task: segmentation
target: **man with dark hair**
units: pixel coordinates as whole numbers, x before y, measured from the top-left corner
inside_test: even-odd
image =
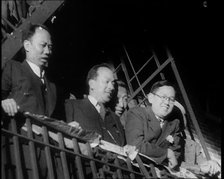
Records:
[[[79,124],[81,128],[95,131],[102,136],[103,140],[116,144],[120,146],[125,146],[125,141],[124,132],[118,116],[108,108],[105,106],[111,99],[112,94],[114,89],[114,80],[115,82],[113,71],[108,64],[103,63],[98,65],[93,66],[88,73],[86,81],[88,88],[88,95],[85,99],[77,100],[71,99],[66,101],[65,105],[66,117],[68,123],[75,121]]]
[[[129,94],[127,85],[121,80],[116,80],[115,83],[115,90],[112,98],[109,104],[107,105],[114,111],[117,116],[119,116],[122,126],[125,127],[125,123],[126,115],[128,107],[128,100]]]
[[[11,60],[6,63],[3,69],[2,76],[2,99],[1,104],[3,111],[4,118],[3,121],[3,127],[10,130],[11,128],[9,117],[14,117],[17,123],[18,130],[23,127],[20,134],[27,135],[24,125],[26,119],[18,112],[28,112],[40,115],[52,116],[55,109],[56,101],[56,89],[55,84],[50,81],[46,76],[45,69],[48,65],[48,61],[52,53],[52,43],[51,36],[46,26],[35,24],[36,25],[30,24],[23,32],[22,36],[23,47],[25,51],[25,58],[22,63],[14,60]],[[31,160],[28,145],[21,142],[22,151],[21,156],[25,161],[22,166],[23,170],[24,178],[32,178],[33,176],[31,165]],[[46,159],[44,155],[44,151],[40,148],[36,147],[38,165],[39,167],[39,178],[47,178],[47,172]],[[2,166],[6,166],[5,169],[7,169],[7,166],[11,166],[11,168],[8,167],[7,176],[9,173],[9,178],[14,178],[15,172],[15,157],[12,153],[8,159],[2,160]],[[13,147],[9,141],[8,145],[3,145],[2,149],[6,151],[7,155]],[[39,135],[34,135],[34,138],[42,141]],[[11,138],[3,138],[6,140],[11,140]],[[8,160],[12,158],[12,162]]]
[[[25,59],[22,63],[12,60],[7,62],[3,69],[2,76],[2,107],[5,113],[6,113],[10,116],[15,116],[19,109],[21,111],[26,111],[37,114],[51,116],[54,110],[56,102],[56,88],[54,84],[47,79],[45,73],[45,69],[48,65],[48,61],[52,52],[52,45],[51,36],[48,30],[45,26],[41,25],[30,25],[23,33],[23,45],[25,52]]]
[[[126,124],[125,128],[125,132],[127,144],[136,146],[140,153],[144,154],[150,157],[160,164],[167,161],[170,168],[174,168],[177,164],[177,160],[180,154],[180,147],[179,143],[180,137],[179,119],[165,120],[169,113],[173,110],[175,99],[175,90],[173,85],[167,81],[159,81],[154,84],[151,89],[149,94],[147,95],[150,105],[146,107],[137,107],[133,108],[128,111]]]

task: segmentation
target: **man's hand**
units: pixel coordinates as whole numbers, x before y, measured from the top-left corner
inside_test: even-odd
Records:
[[[172,144],[174,143],[174,139],[172,135],[168,135],[166,138],[166,140]]]
[[[171,167],[171,169],[174,168],[177,164],[177,160],[173,151],[174,150],[168,149],[167,152],[167,157],[169,161],[168,165],[170,169]]]
[[[79,123],[75,121],[69,123],[67,124],[73,127],[78,129],[82,129]]]
[[[4,99],[6,100],[2,100],[1,103],[3,110],[10,116],[15,116],[15,115],[18,111],[19,107],[14,99]]]
[[[209,176],[215,175],[219,172],[221,171],[220,166],[217,162],[213,160],[208,160],[210,161],[206,161],[199,165],[200,166],[200,170],[204,173],[211,175]]]
[[[138,152],[138,149],[136,149],[136,146],[128,145],[128,144],[124,146],[124,151],[126,155],[127,153],[127,155],[131,160],[135,160],[134,159],[136,156]]]

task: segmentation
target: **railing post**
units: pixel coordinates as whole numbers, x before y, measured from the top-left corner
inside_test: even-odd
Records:
[[[64,176],[65,179],[70,179],[68,169],[66,155],[67,154],[63,151],[60,152],[60,153],[62,164]],[[64,147],[63,136],[61,132],[58,132],[59,147],[62,149],[64,149]]]
[[[45,146],[45,152],[46,158],[48,169],[49,177],[50,179],[54,179],[55,178],[54,173],[52,161],[51,152],[49,147],[47,146]],[[44,142],[47,144],[49,144],[48,132],[46,127],[44,126],[42,126],[43,136]]]
[[[16,170],[17,178],[19,179],[23,179],[22,167],[21,162],[21,155],[19,145],[19,140],[17,136],[13,136],[14,152],[15,156]],[[11,119],[12,131],[13,132],[17,134],[17,127],[15,119],[13,119],[15,118]]]
[[[83,166],[82,168],[81,158],[79,156],[75,156],[75,161],[78,171],[78,173],[79,179],[84,179]],[[72,138],[72,140],[74,148],[74,152],[80,154],[77,140],[78,139]]]
[[[29,143],[30,159],[31,164],[33,172],[32,171],[33,175],[33,178],[35,179],[39,179],[39,175],[38,171],[37,162],[35,149],[34,142],[32,141],[27,142]],[[27,117],[26,121],[28,136],[28,138],[33,139],[32,131],[31,122],[30,124],[30,119],[28,118]]]

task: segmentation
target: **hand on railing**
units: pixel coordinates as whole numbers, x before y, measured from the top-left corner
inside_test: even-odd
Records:
[[[12,99],[6,99],[1,101],[1,105],[5,113],[6,113],[10,116],[15,116],[15,115],[19,110],[20,108],[17,104],[15,100],[11,98]]]
[[[78,129],[82,129],[78,122],[74,121],[67,124]]]
[[[201,172],[205,174],[208,174],[210,176],[216,175],[220,173],[221,169],[219,164],[217,164],[219,163],[213,160],[208,160],[210,161],[206,161],[199,165],[200,169]]]
[[[136,146],[129,145],[125,145],[124,148],[124,153],[127,154],[128,157],[132,160],[134,160],[136,156],[138,153],[138,149],[136,149]]]
[[[172,150],[168,148],[167,153],[167,157],[169,161],[168,165],[170,169],[171,167],[171,169],[174,168],[177,164],[177,160],[173,151],[174,150]]]

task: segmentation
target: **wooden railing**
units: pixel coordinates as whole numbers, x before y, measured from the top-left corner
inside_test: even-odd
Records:
[[[48,120],[28,114],[26,117],[26,131],[18,126],[18,122],[21,123],[18,119],[11,119],[10,124],[7,128],[3,127],[1,129],[3,141],[9,141],[9,143],[5,142],[2,142],[2,178],[16,178],[20,179],[25,178],[36,178],[34,179],[42,178],[40,173],[39,164],[38,147],[44,153],[45,163],[48,173],[48,178],[54,179],[55,178],[64,178],[68,179],[73,178],[108,178],[156,178],[157,176],[153,163],[149,164],[151,168],[146,168],[138,154],[135,159],[138,166],[132,164],[131,160],[127,157],[122,157],[118,154],[103,149],[98,146],[91,147],[89,142],[91,138],[97,138],[97,134],[93,132],[88,133],[78,131],[74,132],[76,129],[61,122],[62,126],[60,128],[60,121],[54,121],[53,124]],[[37,129],[38,125],[41,132],[41,134],[37,135]],[[68,146],[65,140],[69,141],[72,146],[68,148]],[[24,152],[24,145],[29,149]],[[28,170],[29,175],[25,174]],[[30,166],[27,166],[26,160]],[[85,146],[85,150],[83,150],[83,146]],[[52,135],[53,133],[57,140]],[[59,176],[59,171],[62,171]],[[35,124],[36,129],[33,128]],[[9,147],[11,150],[7,151]],[[24,163],[24,157],[26,158]]]

